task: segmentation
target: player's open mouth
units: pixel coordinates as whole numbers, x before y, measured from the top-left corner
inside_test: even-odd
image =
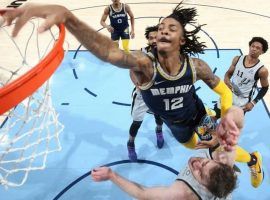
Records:
[[[164,37],[162,37],[159,41],[159,42],[170,43],[172,42]]]

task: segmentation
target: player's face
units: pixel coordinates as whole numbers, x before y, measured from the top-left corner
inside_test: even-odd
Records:
[[[193,175],[196,177],[198,177],[200,181],[201,182],[206,185],[209,179],[210,175],[210,170],[217,166],[219,164],[215,161],[210,159],[198,157],[193,157],[191,158],[190,158],[188,163]]]
[[[114,4],[116,4],[120,3],[120,0],[112,0],[113,5]]]
[[[156,46],[157,31],[152,31],[154,32],[150,32],[148,38],[148,45],[151,46]]]
[[[183,35],[183,29],[179,22],[172,18],[165,18],[159,26],[158,30],[157,39],[157,48],[159,52],[166,52],[179,51],[180,48],[185,42]]]
[[[251,57],[258,58],[262,53],[263,55],[263,45],[259,42],[254,42],[250,45],[249,50],[249,54]]]

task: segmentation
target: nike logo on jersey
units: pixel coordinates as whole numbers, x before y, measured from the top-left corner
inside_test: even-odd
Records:
[[[165,82],[165,80],[161,81],[158,81],[154,82],[154,85],[157,85],[161,83]]]

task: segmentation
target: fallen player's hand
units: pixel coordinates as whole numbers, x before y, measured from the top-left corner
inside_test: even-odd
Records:
[[[100,167],[93,169],[91,172],[92,179],[97,182],[109,180],[110,179],[112,174],[112,170],[108,167]]]
[[[217,134],[218,140],[221,145],[223,145],[225,150],[230,151],[234,150],[234,146],[237,144],[240,133],[240,129],[239,129],[231,116],[232,115],[225,115],[221,120],[217,128]]]

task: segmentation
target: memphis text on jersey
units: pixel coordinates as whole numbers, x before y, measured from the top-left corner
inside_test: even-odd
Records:
[[[182,85],[180,86],[164,88],[150,89],[151,92],[153,96],[163,95],[174,94],[178,94],[185,93],[189,92],[193,85]]]
[[[111,16],[111,17],[115,19],[116,18],[125,17],[127,15],[125,14],[115,14]]]

